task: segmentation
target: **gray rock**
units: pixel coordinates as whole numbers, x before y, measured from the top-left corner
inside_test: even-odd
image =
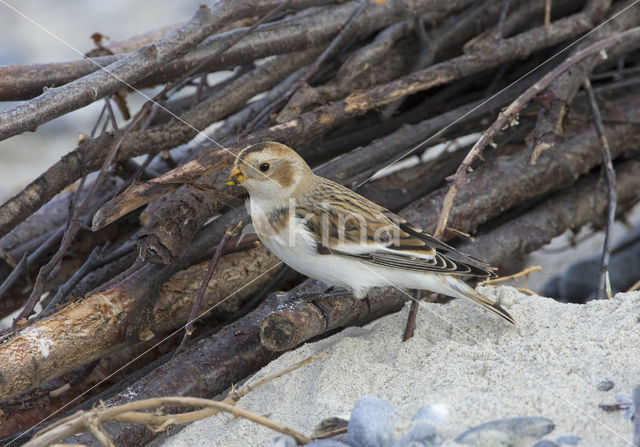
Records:
[[[543,295],[556,298],[563,301],[582,303],[594,299],[599,274],[601,253],[589,258],[574,263],[562,274],[549,281],[543,290]],[[627,289],[636,281],[640,272],[640,243],[635,243],[626,249],[612,255],[610,259],[609,268],[610,281],[613,294]]]
[[[539,441],[531,447],[560,447],[560,445],[555,442],[551,440],[543,440]]]
[[[416,421],[402,439],[393,446],[396,447],[438,447],[444,443],[444,439],[433,425],[427,422],[421,421]]]
[[[312,442],[308,444],[306,444],[306,447],[349,447],[349,445],[344,443],[329,439],[325,439],[321,440],[317,440]]]
[[[564,435],[566,436],[561,436],[557,438],[556,437],[556,442],[561,445],[565,445],[576,446],[578,445],[582,438],[579,437],[574,435]]]
[[[603,380],[597,385],[596,389],[600,391],[607,391],[611,390],[614,386],[614,382],[610,380]]]
[[[295,439],[291,436],[287,435],[280,435],[275,438],[269,445],[268,443],[268,447],[297,447],[297,443]]]
[[[390,447],[393,443],[393,434],[391,424],[391,420],[394,416],[394,410],[392,405],[376,396],[366,395],[361,398],[356,402],[349,421],[347,433],[347,441],[350,446],[355,447]]]
[[[446,421],[448,413],[447,409],[442,405],[437,405],[433,406],[427,405],[428,406],[423,406],[417,409],[412,419],[414,421],[419,421],[428,422],[434,425],[443,425]]]
[[[554,423],[550,419],[539,417],[516,417],[487,422],[472,428],[463,433],[454,440],[460,444],[487,447],[528,447],[532,442],[541,438],[552,431],[555,427]]]

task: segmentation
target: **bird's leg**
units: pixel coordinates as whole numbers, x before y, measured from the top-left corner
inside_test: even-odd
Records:
[[[413,337],[415,329],[416,323],[416,319],[419,305],[420,295],[421,290],[415,290],[415,295],[411,302],[410,310],[408,316],[407,321],[402,339],[403,343]]]

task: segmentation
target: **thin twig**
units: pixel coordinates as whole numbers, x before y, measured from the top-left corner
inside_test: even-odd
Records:
[[[9,290],[16,280],[20,277],[23,270],[26,265],[27,257],[27,253],[25,252],[22,257],[18,263],[0,286],[0,298]]]
[[[611,298],[611,289],[608,271],[608,267],[611,251],[611,245],[613,229],[615,218],[617,198],[616,187],[616,175],[612,163],[609,144],[605,134],[601,115],[589,78],[586,78],[583,85],[587,93],[588,101],[596,131],[600,140],[602,148],[602,168],[606,182],[607,188],[607,209],[605,233],[601,258],[597,292],[597,299]]]
[[[478,285],[489,285],[506,281],[519,278],[519,277],[526,276],[527,280],[530,273],[537,271],[542,271],[542,266],[532,266],[514,274],[496,278],[491,278],[483,281]]]
[[[544,25],[545,27],[549,27],[551,22],[551,14],[552,0],[546,0],[545,5]]]
[[[225,402],[232,403],[236,403],[243,397],[257,388],[266,383],[283,376],[300,368],[316,360],[325,356],[326,352],[322,352],[313,355],[283,370],[268,376],[262,378],[248,385],[243,386],[240,390],[233,390],[225,400]]]
[[[184,424],[205,418],[223,412],[252,421],[278,432],[291,436],[300,444],[306,444],[312,442],[310,438],[296,431],[257,414],[230,404],[207,399],[190,397],[163,397],[136,401],[111,408],[99,407],[89,411],[81,411],[53,423],[38,433],[28,442],[23,445],[27,447],[42,447],[57,443],[75,434],[90,431],[104,445],[113,445],[111,440],[101,427],[101,423],[110,421],[140,423],[147,425],[151,428],[160,431],[167,429],[170,425]],[[165,407],[200,407],[207,410],[199,410],[178,414],[166,414],[151,413],[143,411],[153,408],[159,409]]]
[[[54,308],[57,303],[58,303],[69,294],[82,278],[92,271],[109,263],[133,251],[135,248],[134,240],[132,239],[111,252],[106,254],[107,248],[110,248],[110,244],[108,243],[101,247],[94,248],[81,267],[75,271],[73,275],[62,285],[58,289],[55,295],[47,305],[43,312],[46,312]]]
[[[217,247],[213,257],[210,262],[208,270],[198,291],[193,304],[192,309],[185,327],[185,333],[181,342],[174,354],[174,357],[181,351],[190,337],[194,330],[193,323],[198,316],[197,314],[205,292],[216,268],[219,260],[227,244],[231,238],[242,226],[242,221],[239,221],[233,228],[229,227]]]
[[[626,292],[631,292],[640,289],[640,280],[639,280],[635,282]]]
[[[546,74],[538,81],[524,92],[503,111],[501,111],[497,119],[482,135],[474,145],[456,171],[454,175],[450,177],[452,183],[443,201],[442,209],[439,215],[437,228],[434,233],[434,237],[442,237],[448,220],[456,193],[467,181],[467,171],[471,168],[471,164],[481,155],[481,151],[488,145],[492,144],[492,139],[495,134],[506,126],[517,124],[517,115],[530,101],[542,91],[556,78],[565,71],[583,59],[607,48],[612,45],[624,40],[634,40],[640,38],[640,26],[598,41],[575,53]]]

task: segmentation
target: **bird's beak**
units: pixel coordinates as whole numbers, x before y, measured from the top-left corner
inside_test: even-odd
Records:
[[[243,182],[246,178],[245,176],[240,169],[236,166],[234,166],[231,171],[229,176],[229,180],[225,183],[229,186],[234,186],[239,184]]]

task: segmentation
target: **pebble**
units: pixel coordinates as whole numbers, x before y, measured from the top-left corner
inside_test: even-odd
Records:
[[[582,438],[579,437],[574,435],[564,435],[566,436],[561,436],[557,438],[556,437],[556,442],[561,445],[565,445],[576,446],[578,445]]]
[[[539,417],[516,417],[511,418],[496,420],[481,424],[470,429],[458,436],[455,440],[458,444],[487,447],[489,446],[502,447],[528,447],[533,442],[545,436],[555,428],[555,424],[550,419]]]
[[[347,444],[333,440],[329,439],[324,439],[322,440],[317,440],[312,442],[308,444],[306,444],[306,447],[349,447],[349,444]]]
[[[541,440],[534,444],[532,447],[560,447],[560,445],[555,442],[551,440]]]
[[[391,421],[395,414],[393,406],[389,403],[373,395],[366,395],[359,399],[354,406],[348,426],[347,435],[347,442],[352,447],[391,447],[394,441]]]
[[[448,409],[445,405],[441,404],[431,405],[423,406],[417,409],[412,419],[414,421],[420,421],[429,422],[435,425],[444,425],[449,415]]]
[[[611,390],[614,386],[614,382],[610,380],[603,380],[597,385],[596,389],[599,391],[607,391]]]
[[[410,429],[400,441],[393,445],[393,447],[438,447],[444,443],[444,439],[433,425],[427,422],[421,421],[416,421]]]

